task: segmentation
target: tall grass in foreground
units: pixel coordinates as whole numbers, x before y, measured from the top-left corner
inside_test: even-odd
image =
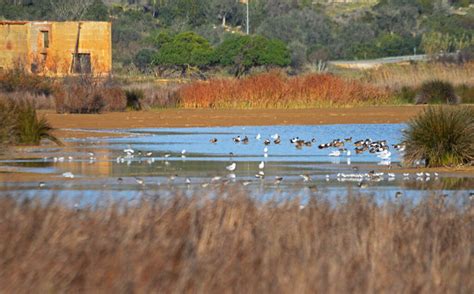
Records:
[[[0,144],[5,145],[15,144],[34,145],[39,145],[42,139],[47,139],[57,144],[62,144],[52,133],[53,129],[44,117],[38,117],[35,108],[32,103],[25,100],[6,98],[0,98]]]
[[[202,196],[143,199],[138,205],[106,203],[77,211],[66,207],[53,200],[46,204],[39,199],[22,201],[8,197],[0,197],[0,285],[5,293],[52,292],[172,293],[381,293],[472,293],[474,289],[472,250],[472,206],[462,209],[450,206],[435,198],[425,200],[418,205],[388,203],[382,207],[377,206],[373,197],[350,197],[335,205],[315,197],[302,209],[298,200],[281,203],[260,203],[241,191],[220,191],[219,198]]]
[[[430,107],[409,122],[408,127],[404,132],[404,139],[406,143],[406,149],[404,159],[407,163],[412,163],[416,161],[425,161],[426,166],[432,167],[443,166],[455,166],[474,162],[474,108],[466,106],[462,107],[452,106],[445,106],[443,107]]]
[[[387,103],[389,96],[387,92],[378,88],[356,81],[351,81],[327,74],[311,74],[294,77],[288,77],[275,73],[267,73],[239,79],[215,79],[205,82],[194,82],[184,86],[179,90],[180,106],[186,108],[300,108],[334,106],[375,105]]]

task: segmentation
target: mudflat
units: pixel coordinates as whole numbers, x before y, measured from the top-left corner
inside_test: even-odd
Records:
[[[253,125],[308,125],[331,124],[347,124],[396,123],[405,122],[423,110],[424,106],[373,106],[342,108],[296,109],[213,109],[169,109],[132,112],[116,112],[97,114],[57,114],[51,111],[43,111],[39,113],[45,115],[54,128],[61,129],[77,128],[82,129],[109,129],[175,127],[199,127]],[[67,136],[67,131],[60,130],[58,136]]]

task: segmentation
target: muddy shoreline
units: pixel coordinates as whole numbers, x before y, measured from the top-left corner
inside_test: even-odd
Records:
[[[341,108],[297,109],[253,109],[249,110],[209,109],[169,109],[132,112],[118,112],[98,114],[57,114],[52,111],[40,111],[40,114],[45,116],[54,128],[58,129],[55,134],[60,138],[90,136],[113,136],[113,133],[98,133],[80,132],[66,129],[116,129],[139,128],[180,127],[250,126],[275,125],[312,125],[335,124],[373,124],[406,122],[424,109],[424,106],[384,106]]]
[[[57,114],[52,111],[40,111],[40,115],[44,115],[55,129],[54,133],[61,139],[74,138],[94,138],[120,136],[124,136],[124,132],[108,132],[102,130],[120,129],[125,130],[131,128],[189,127],[240,126],[283,125],[313,125],[336,124],[365,124],[402,123],[408,121],[423,110],[425,106],[412,106],[384,106],[325,109],[297,109],[285,110],[281,109],[249,110],[224,110],[202,109],[191,110],[175,109],[153,110],[148,111],[94,114],[90,115],[82,114]],[[3,166],[0,170],[0,182],[24,182],[46,180],[60,180],[59,175],[45,174],[39,174],[24,172]],[[460,176],[472,174],[473,168],[466,166],[458,168],[441,168],[423,169],[395,168],[383,171],[397,173],[418,171],[451,173]],[[17,158],[32,157],[31,153],[27,152],[28,147],[14,147],[13,154],[4,154],[3,159],[8,158],[13,155]],[[40,158],[42,154],[34,154]]]

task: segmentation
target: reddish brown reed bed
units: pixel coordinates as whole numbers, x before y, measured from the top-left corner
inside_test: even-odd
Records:
[[[204,82],[195,82],[185,86],[180,91],[180,105],[185,108],[301,108],[330,106],[375,105],[388,103],[389,93],[379,88],[373,87],[358,81],[351,81],[329,74],[312,74],[294,77],[288,77],[275,73],[267,73],[240,79],[215,79]]]
[[[297,200],[278,204],[257,202],[243,192],[235,191],[221,191],[222,196],[216,199],[199,196],[188,198],[177,195],[171,199],[142,201],[139,205],[133,206],[114,203],[75,211],[55,202],[41,204],[37,201],[20,201],[6,197],[0,198],[0,283],[3,292],[17,293],[38,292],[77,292],[148,293],[153,292],[176,293],[188,292],[207,293],[238,292],[243,293],[372,293],[376,292],[417,293],[472,293],[474,289],[472,254],[472,229],[473,207],[462,209],[451,207],[434,198],[414,206],[390,203],[380,208],[369,197],[353,197],[335,206],[314,197],[303,210]]]

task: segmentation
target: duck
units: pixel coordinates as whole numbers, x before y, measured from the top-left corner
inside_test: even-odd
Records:
[[[73,173],[71,172],[66,172],[61,175],[66,178],[71,178],[71,179],[75,177]]]
[[[218,140],[217,138],[212,138],[211,140],[210,138],[210,143],[215,144],[219,141]]]
[[[283,178],[284,177],[278,176],[276,176],[275,179],[274,184],[278,185],[282,182]]]
[[[399,191],[398,190],[396,194],[395,192],[395,198],[398,199],[402,198],[403,194],[403,193]]]
[[[278,139],[277,137],[274,141],[274,144],[278,144],[277,145],[281,143],[281,140],[279,136]]]
[[[223,177],[219,176],[214,176],[211,180],[211,182],[215,182],[218,181]]]
[[[398,143],[400,144],[395,144],[391,145],[395,148],[394,149],[400,152],[405,151],[406,147],[407,146],[403,143]]]
[[[241,137],[239,136],[233,138],[234,143],[240,143],[241,141]]]
[[[299,140],[299,137],[295,137],[291,139],[290,138],[290,143],[294,144],[295,143]]]
[[[391,152],[389,151],[385,150],[381,152],[376,156],[382,159],[390,159],[391,156]]]
[[[331,152],[330,151],[329,156],[333,157],[337,157],[341,155],[341,151],[337,150]]]
[[[269,139],[265,139],[264,141],[264,145],[270,145],[271,141]]]
[[[359,140],[355,142],[354,141],[354,145],[357,147],[362,147],[363,146],[365,141],[363,140]]]
[[[142,185],[144,185],[144,180],[142,178],[136,177],[135,178],[135,182],[136,180],[137,184]]]
[[[338,139],[332,142],[332,144],[333,147],[339,148],[344,146],[344,142],[343,142]]]
[[[312,180],[310,176],[311,175],[305,174],[301,174],[300,177],[302,178],[304,182],[308,182],[312,181]]]
[[[297,149],[301,149],[305,144],[305,141],[303,140],[299,140],[294,143],[296,144],[294,144]]]
[[[261,180],[264,179],[265,175],[260,173],[259,173],[255,175],[255,177],[261,179]]]
[[[129,146],[129,147],[123,150],[124,152],[125,153],[130,154],[134,154],[135,151]]]
[[[344,142],[351,142],[352,141],[352,137],[347,138],[343,139],[346,141]]]
[[[229,171],[234,171],[236,168],[236,163],[234,162],[228,166],[226,166],[226,169]]]
[[[359,188],[364,189],[368,188],[368,184],[367,181],[363,180],[359,182],[358,185]]]
[[[317,147],[320,149],[324,149],[329,147],[329,145],[327,144],[323,144],[325,143],[321,144]]]
[[[245,180],[247,181],[243,181],[242,184],[243,186],[247,186],[251,184],[253,182],[249,180]]]
[[[246,136],[240,141],[244,144],[248,144],[249,142],[249,138]]]

